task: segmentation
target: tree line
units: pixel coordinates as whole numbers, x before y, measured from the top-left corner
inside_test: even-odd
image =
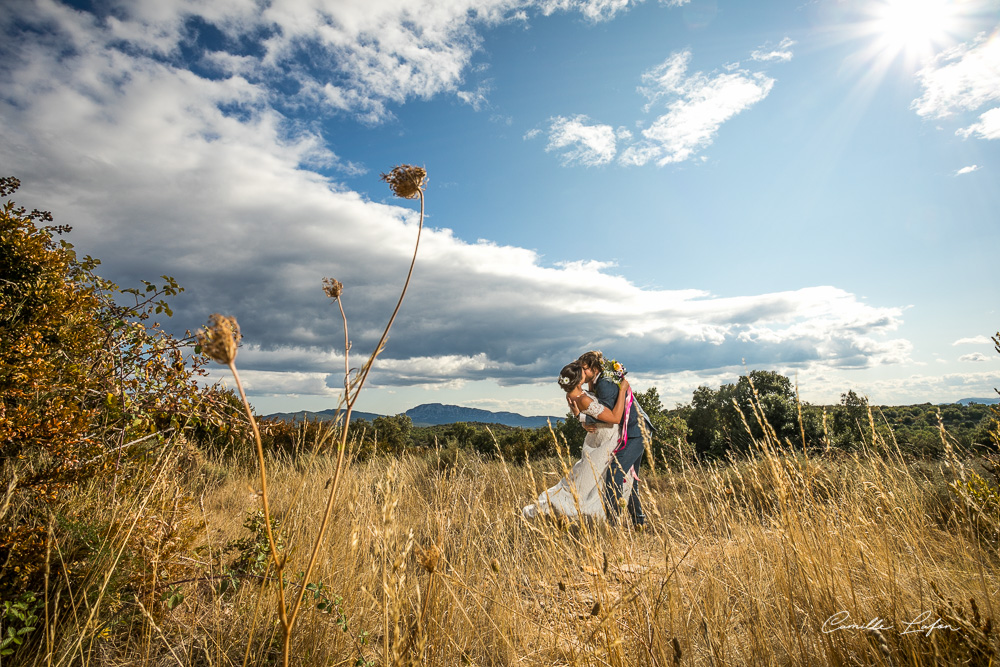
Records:
[[[712,460],[751,455],[766,434],[792,451],[857,451],[890,442],[910,457],[937,457],[944,452],[946,440],[966,448],[988,450],[996,448],[990,434],[996,432],[1000,407],[981,404],[874,406],[853,390],[846,391],[837,405],[815,405],[798,400],[792,380],[776,371],[755,370],[715,389],[703,385],[694,392],[690,403],[666,409],[655,386],[635,396],[654,424],[648,449],[659,465],[676,466],[683,461]],[[465,453],[520,462],[555,455],[558,445],[567,456],[578,457],[586,434],[579,422],[570,415],[548,427],[528,428],[465,422],[418,428],[406,414],[354,421],[351,428],[355,459],[365,459],[371,456],[432,453],[450,462]],[[290,447],[293,440],[290,430],[281,442],[271,441],[273,447]]]

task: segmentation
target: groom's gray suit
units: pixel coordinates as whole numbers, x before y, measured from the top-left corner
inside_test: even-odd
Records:
[[[612,457],[610,465],[606,474],[604,495],[608,521],[613,525],[617,523],[620,508],[619,503],[622,493],[626,472],[634,467],[637,474],[645,451],[639,419],[645,420],[648,432],[652,434],[652,423],[635,401],[628,414],[628,423],[620,425],[627,433],[627,442],[624,448]],[[600,375],[591,384],[591,390],[600,403],[612,411],[618,399],[619,387],[615,382]],[[642,509],[638,484],[634,484],[628,503],[629,514],[634,524],[640,526],[645,524],[646,519]]]

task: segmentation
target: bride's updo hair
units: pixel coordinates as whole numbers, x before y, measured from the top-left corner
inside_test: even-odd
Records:
[[[587,368],[598,370],[602,370],[604,360],[602,352],[598,351],[589,351],[580,356],[577,363]]]
[[[577,361],[564,366],[560,373],[558,380],[559,384],[567,394],[581,384],[583,380],[583,370],[581,364]]]

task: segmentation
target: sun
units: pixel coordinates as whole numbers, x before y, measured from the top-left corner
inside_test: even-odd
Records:
[[[960,11],[958,3],[952,0],[885,0],[871,5],[871,19],[867,27],[876,39],[876,48],[889,57],[903,56],[908,59],[922,61],[936,53],[943,44],[947,43],[957,27]]]

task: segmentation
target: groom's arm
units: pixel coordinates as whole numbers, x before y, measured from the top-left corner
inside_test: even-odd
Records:
[[[608,409],[613,411],[619,395],[619,387],[614,382],[603,377],[600,377],[597,382],[594,388],[594,393],[598,400]]]
[[[613,382],[603,377],[599,377],[596,383],[592,385],[592,392],[596,396],[597,400],[609,410],[614,411],[614,407],[617,401],[619,390],[618,386]],[[584,427],[588,432],[596,429],[596,425],[599,421],[588,415]]]

